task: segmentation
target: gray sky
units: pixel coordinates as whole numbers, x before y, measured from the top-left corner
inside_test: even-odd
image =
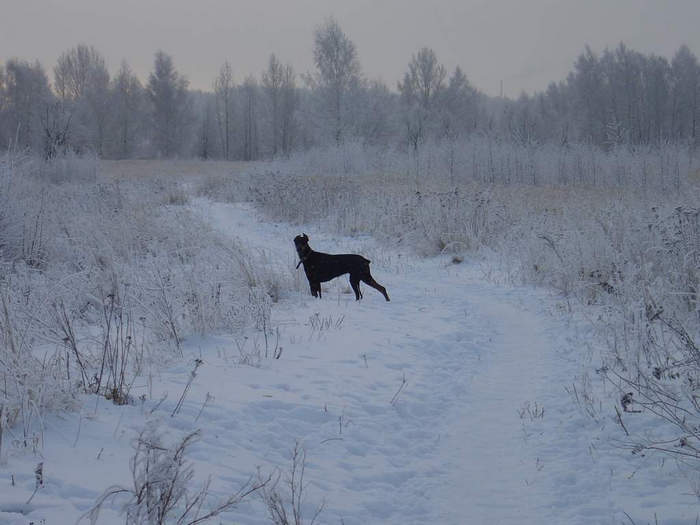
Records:
[[[700,55],[700,0],[286,0],[0,0],[0,61],[13,57],[39,60],[50,71],[61,52],[82,42],[96,47],[105,57],[112,73],[125,58],[142,80],[146,80],[156,50],[161,49],[173,56],[177,69],[187,76],[192,87],[209,90],[222,62],[230,60],[237,83],[250,74],[259,76],[272,52],[299,73],[312,70],[312,32],[327,16],[333,15],[356,45],[365,76],[383,79],[394,90],[413,53],[423,46],[430,46],[450,71],[459,64],[476,87],[495,96],[503,79],[505,95],[512,96],[545,88],[549,81],[563,79],[586,43],[598,52],[622,41],[635,50],[669,57],[685,42],[696,55]]]

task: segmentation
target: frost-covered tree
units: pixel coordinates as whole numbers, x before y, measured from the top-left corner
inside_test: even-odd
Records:
[[[0,63],[0,122],[3,122],[6,109],[6,84],[4,67]],[[4,128],[4,126],[0,125],[0,150],[9,145],[9,138],[7,135],[8,130]]]
[[[400,84],[400,92],[408,91],[415,98],[421,107],[427,110],[431,107],[444,86],[444,80],[446,75],[446,71],[443,65],[439,64],[436,55],[432,49],[424,47],[415,54],[409,64],[409,68],[404,78],[404,82]]]
[[[444,88],[444,81],[446,74],[444,66],[439,63],[433,50],[425,47],[414,54],[402,81],[397,85],[401,95],[402,109],[407,138],[409,142],[415,149],[425,138],[429,127],[433,127],[437,121],[437,106],[436,102]]]
[[[143,113],[145,101],[145,94],[142,85],[127,63],[123,61],[111,84],[112,127],[111,132],[112,141],[111,148],[112,155],[118,158],[129,158],[134,154],[140,135],[143,131]]]
[[[93,70],[89,80],[87,91],[85,97],[93,120],[92,125],[92,133],[91,142],[97,154],[102,156],[106,135],[106,129],[111,108],[109,107],[110,101],[110,93],[109,89],[110,77],[103,62],[101,65]]]
[[[94,149],[98,154],[102,154],[105,141],[107,124],[110,111],[109,74],[103,57],[94,47],[83,44],[79,45],[61,54],[54,69],[54,88],[59,98],[72,115],[73,131],[72,146],[79,151],[88,148]]]
[[[670,135],[670,66],[666,58],[652,55],[642,63],[642,88],[643,88],[641,104],[642,108],[641,137],[643,143],[659,144]]]
[[[673,57],[671,64],[672,100],[672,132],[674,140],[688,139],[695,143],[698,131],[697,126],[700,101],[700,68],[697,58],[686,45],[682,45]]]
[[[270,110],[270,122],[272,155],[275,156],[280,148],[281,136],[280,116],[281,110],[282,87],[284,80],[284,67],[273,53],[269,59],[267,68],[262,74],[262,85],[269,102]]]
[[[286,156],[290,153],[295,144],[295,134],[297,127],[296,111],[299,105],[299,96],[297,91],[296,82],[294,71],[291,65],[287,65],[283,67],[279,115],[279,137],[281,150]]]
[[[99,74],[100,70],[106,70],[104,59],[94,47],[83,44],[79,45],[61,54],[54,69],[54,87],[58,96],[62,99],[78,100],[85,97],[90,89],[93,82],[92,77]]]
[[[6,147],[10,145],[15,148],[43,151],[44,146],[44,132],[41,120],[43,114],[53,103],[53,96],[50,90],[47,75],[39,62],[30,63],[22,60],[11,59],[6,62],[3,80],[0,127],[7,143],[1,146]]]
[[[376,144],[387,145],[391,144],[398,134],[397,122],[398,106],[398,97],[383,83],[379,81],[369,81],[353,93],[353,99],[352,103],[355,110],[354,118],[356,122],[355,131],[364,144]]]
[[[632,141],[638,142],[640,137],[641,83],[641,63],[643,59],[642,55],[631,50],[621,43],[614,51],[605,50],[600,61],[600,67],[603,77],[603,86],[607,91],[605,99],[607,111],[605,123],[606,129],[605,144],[611,146]]]
[[[470,83],[460,67],[456,67],[439,99],[440,108],[441,134],[447,137],[454,137],[468,134],[478,127],[478,109],[479,93]]]
[[[257,82],[254,77],[249,76],[245,81],[242,87],[243,107],[243,135],[242,154],[243,160],[249,161],[259,159],[259,153],[258,116],[258,110],[259,88]]]
[[[317,68],[316,85],[320,91],[322,101],[336,144],[340,144],[346,131],[349,109],[346,105],[346,98],[351,89],[360,82],[360,66],[355,45],[342,30],[335,19],[330,18],[314,31],[314,46],[313,50],[314,62]]]
[[[688,46],[682,46],[671,59],[639,53],[622,44],[596,54],[588,47],[577,57],[567,78],[551,83],[545,91],[515,98],[485,96],[469,83],[467,72],[458,67],[449,75],[432,50],[426,46],[413,55],[402,78],[394,90],[362,76],[355,46],[333,18],[329,18],[313,32],[314,72],[301,76],[300,87],[293,69],[271,54],[257,84],[252,78],[236,86],[229,62],[222,66],[209,93],[189,92],[186,78],[175,70],[171,57],[159,51],[145,89],[124,63],[111,82],[104,59],[93,47],[81,44],[61,54],[54,69],[54,98],[39,64],[13,60],[0,70],[0,149],[16,144],[47,155],[69,148],[79,152],[93,151],[110,157],[195,155],[211,157],[250,159],[288,154],[297,149],[343,143],[346,139],[358,139],[367,144],[407,144],[415,149],[426,140],[454,142],[474,132],[520,143],[588,144],[608,149],[632,145],[656,145],[671,142],[697,145],[700,110],[700,63]]]
[[[584,52],[579,56],[574,65],[574,70],[569,76],[568,82],[572,89],[572,95],[574,99],[574,110],[576,115],[579,132],[579,137],[582,141],[602,144],[605,137],[606,126],[608,121],[606,108],[607,100],[602,71],[597,57],[587,45]]]
[[[275,156],[281,153],[289,154],[293,143],[294,115],[298,101],[295,82],[295,75],[291,65],[283,65],[273,53],[269,59],[267,69],[261,74],[262,86],[269,108],[269,120],[268,124],[270,139],[271,154]]]
[[[216,120],[219,138],[224,159],[230,160],[233,148],[234,122],[234,89],[232,68],[230,64],[227,60],[221,67],[219,74],[214,82],[214,88],[216,103]]]
[[[198,134],[197,156],[202,159],[206,160],[215,156],[217,151],[214,138],[216,137],[220,127],[218,121],[218,116],[216,110],[216,102],[215,97],[208,96],[207,94],[200,93],[198,97],[198,103],[197,114],[201,115]]]
[[[181,153],[187,138],[188,127],[191,121],[190,114],[190,103],[187,90],[188,80],[176,71],[171,57],[162,51],[158,51],[155,56],[153,72],[150,74],[147,89],[147,93],[151,106],[151,123],[155,150],[158,155],[166,157],[171,157]]]
[[[539,140],[553,140],[557,142],[579,141],[605,147],[615,147],[626,144],[657,144],[668,141],[695,141],[700,97],[700,75],[697,59],[686,46],[678,50],[671,64],[663,57],[638,53],[621,44],[614,50],[604,50],[600,58],[588,48],[577,58],[572,71],[564,82],[552,83],[545,93],[536,95],[537,105],[533,114],[536,119],[535,134]]]

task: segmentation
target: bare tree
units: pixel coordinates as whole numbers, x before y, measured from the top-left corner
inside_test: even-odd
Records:
[[[347,93],[360,79],[360,66],[357,56],[355,45],[342,30],[335,19],[330,18],[314,32],[314,61],[318,71],[316,79],[318,85],[323,91],[334,126],[334,136],[337,145],[342,142],[345,123],[345,115],[347,111],[344,105]]]
[[[230,161],[232,147],[234,100],[234,90],[232,69],[230,64],[227,60],[222,66],[218,75],[214,83],[214,89],[216,97],[216,119],[224,158]]]

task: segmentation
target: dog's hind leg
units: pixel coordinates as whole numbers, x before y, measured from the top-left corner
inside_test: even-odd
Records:
[[[350,278],[350,283],[352,288],[355,293],[356,297],[356,300],[360,300],[362,298],[362,294],[360,290],[360,279],[359,277],[355,275],[351,275]]]
[[[361,279],[363,282],[379,291],[385,297],[386,301],[390,301],[389,297],[385,288],[374,280],[369,271],[368,270],[364,276]]]

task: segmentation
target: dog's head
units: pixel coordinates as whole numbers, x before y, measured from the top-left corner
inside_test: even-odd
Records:
[[[302,235],[297,235],[294,240],[295,247],[300,259],[303,259],[308,253],[311,249],[308,244],[309,238],[304,232]]]

